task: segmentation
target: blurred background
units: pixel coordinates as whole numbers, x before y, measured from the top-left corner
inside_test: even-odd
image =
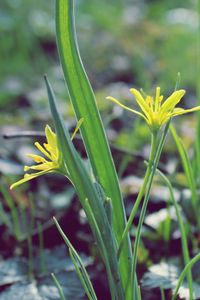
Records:
[[[178,73],[181,72],[181,87],[187,89],[186,106],[194,105],[196,98],[195,93],[197,81],[197,36],[198,24],[197,1],[191,0],[184,1],[178,0],[149,1],[119,0],[102,1],[94,0],[75,0],[76,20],[79,45],[82,58],[93,87],[96,93],[101,111],[114,105],[105,101],[105,96],[111,94],[115,97],[132,99],[128,91],[129,87],[143,88],[146,93],[153,93],[155,86],[160,85],[163,92],[166,96],[173,91]],[[0,32],[1,36],[0,53],[1,66],[0,77],[0,106],[3,111],[1,118],[2,126],[14,125],[24,127],[24,129],[34,129],[41,128],[48,121],[49,115],[46,93],[43,81],[43,74],[47,73],[61,102],[66,100],[67,93],[59,63],[56,45],[54,17],[54,1],[25,0],[2,0],[0,8]],[[68,108],[69,117],[73,115],[70,104],[64,103],[64,107]]]
[[[129,87],[141,88],[150,95],[158,84],[166,98],[174,89],[178,72],[182,73],[180,88],[186,89],[187,93],[183,100],[183,106],[188,107],[195,105],[197,101],[196,90],[198,78],[197,69],[198,65],[197,52],[198,26],[198,18],[197,1],[191,0],[184,1],[178,0],[149,1],[119,0],[102,1],[94,0],[75,0],[75,7],[77,31],[81,56],[87,72],[95,92],[100,110],[111,141],[116,144],[131,149],[136,148],[141,149],[140,145],[144,144],[145,137],[149,135],[148,130],[142,122],[137,131],[141,139],[135,139],[134,145],[127,143],[133,124],[134,116],[109,102],[104,97],[111,95],[121,100],[127,99],[134,108],[135,102],[129,92]],[[59,62],[56,44],[54,16],[54,1],[25,0],[1,0],[0,11],[0,32],[1,36],[0,53],[1,66],[0,75],[0,84],[1,132],[6,133],[22,130],[42,130],[47,123],[51,123],[51,118],[48,106],[46,92],[42,75],[47,74],[59,99],[61,108],[70,127],[74,122],[73,111],[71,107]],[[9,151],[4,149],[0,150],[1,157],[9,156],[13,148],[9,140]],[[24,154],[22,150],[20,153],[14,153],[18,161],[25,162]],[[118,130],[116,135],[113,130],[113,126]],[[8,144],[4,140],[3,149]],[[191,119],[188,115],[183,119]],[[3,168],[6,168],[3,161]]]
[[[151,0],[146,1],[122,0],[99,1],[95,0],[76,0],[76,20],[80,50],[83,61],[93,86],[97,93],[116,83],[122,83],[128,86],[140,87],[149,92],[154,86],[159,84],[164,92],[172,91],[176,80],[177,72],[181,73],[181,86],[194,93],[196,84],[197,76],[196,64],[197,60],[197,34],[198,24],[197,5],[195,0],[180,1],[166,0],[161,1]],[[38,92],[44,90],[42,75],[47,72],[61,98],[66,97],[66,90],[62,82],[62,75],[60,70],[56,46],[54,22],[54,1],[25,0],[1,0],[0,25],[1,40],[0,51],[1,67],[0,80],[1,86],[0,105],[7,110],[10,104],[17,105],[17,101],[28,102],[31,106],[36,102],[42,102],[43,95]],[[105,101],[102,94],[101,102]]]

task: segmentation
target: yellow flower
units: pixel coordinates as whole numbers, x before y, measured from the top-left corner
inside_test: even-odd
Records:
[[[56,134],[52,131],[50,127],[47,125],[45,129],[45,133],[47,141],[47,143],[44,143],[43,146],[36,142],[35,145],[40,152],[44,155],[44,157],[39,155],[33,154],[27,154],[27,156],[33,159],[37,164],[38,165],[29,166],[25,166],[24,169],[25,172],[32,170],[36,171],[37,172],[29,173],[25,173],[24,178],[11,185],[10,189],[12,189],[18,186],[19,185],[44,174],[52,172],[61,172],[60,154],[59,151],[57,144],[57,138]]]
[[[125,109],[144,118],[152,131],[157,130],[171,118],[175,116],[195,111],[200,110],[200,106],[195,107],[190,109],[174,108],[180,101],[185,94],[185,90],[180,90],[173,92],[163,103],[163,97],[160,93],[160,87],[156,88],[155,98],[151,96],[147,96],[144,98],[140,92],[133,88],[129,91],[134,95],[135,99],[141,110],[141,112],[130,108],[124,105],[114,98],[109,96],[107,99],[111,100]]]

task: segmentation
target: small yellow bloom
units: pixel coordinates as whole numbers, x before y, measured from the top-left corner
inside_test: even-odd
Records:
[[[10,189],[12,189],[18,186],[19,185],[44,174],[52,172],[61,172],[60,156],[57,144],[57,138],[56,134],[52,131],[50,127],[47,125],[45,129],[45,133],[47,141],[47,143],[44,143],[43,146],[36,142],[35,145],[40,152],[44,155],[44,157],[39,155],[33,154],[27,154],[27,156],[33,159],[37,164],[38,165],[29,166],[25,166],[24,169],[25,172],[32,170],[36,171],[32,173],[25,173],[24,178],[11,185]]]
[[[114,98],[109,96],[107,99],[111,100],[125,109],[140,116],[144,118],[152,131],[157,130],[171,118],[175,116],[195,111],[200,110],[200,106],[195,107],[190,109],[174,108],[180,101],[185,94],[185,90],[180,90],[173,92],[163,103],[163,97],[160,93],[160,87],[156,88],[155,98],[151,96],[147,96],[144,98],[140,92],[133,88],[129,90],[134,95],[135,99],[141,110],[141,112],[130,108],[124,105]]]

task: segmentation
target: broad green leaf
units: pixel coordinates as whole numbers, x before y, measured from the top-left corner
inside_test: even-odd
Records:
[[[61,62],[70,97],[78,120],[84,117],[84,122],[81,127],[81,132],[87,152],[95,177],[104,189],[107,197],[111,198],[113,210],[113,227],[118,241],[120,240],[125,226],[125,213],[117,176],[113,162],[110,150],[96,103],[95,97],[84,69],[79,53],[75,30],[73,6],[73,0],[56,0],[56,23],[57,43]],[[127,236],[120,259],[120,265],[124,289],[126,289],[127,300],[131,298],[132,289],[131,289],[129,281],[131,253],[129,236]]]
[[[122,290],[117,258],[117,247],[114,234],[113,233],[104,208],[103,203],[100,198],[95,187],[94,183],[87,172],[85,166],[74,147],[67,130],[64,125],[64,123],[57,109],[55,97],[52,89],[46,77],[45,78],[51,111],[54,119],[56,132],[58,139],[58,146],[63,156],[63,161],[66,166],[69,177],[75,188],[88,219],[99,247],[102,252],[104,261],[107,269],[108,277],[110,283],[110,287],[115,287],[114,293],[114,299],[122,300],[124,299]],[[89,205],[88,207],[86,199],[88,199]]]

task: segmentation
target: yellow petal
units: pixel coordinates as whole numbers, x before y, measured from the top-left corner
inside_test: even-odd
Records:
[[[24,166],[24,172],[28,171],[30,168],[30,166]]]
[[[109,100],[110,100],[117,104],[123,108],[131,112],[140,116],[144,118],[146,122],[148,122],[147,118],[141,113],[126,106],[121,103],[116,99],[110,96],[109,96],[107,97],[105,98]]]
[[[184,95],[185,94],[185,90],[180,90],[173,92],[171,96],[166,99],[166,100],[161,107],[160,114],[161,112],[161,116],[167,112],[168,112],[174,109],[175,106],[179,103],[181,99]]]
[[[47,144],[41,145],[37,142],[36,141],[35,145],[40,152],[50,160],[49,162],[46,158],[45,158],[39,155],[32,154],[28,154],[27,156],[33,159],[37,164],[38,165],[29,166],[25,166],[24,169],[25,172],[30,170],[34,170],[35,172],[29,174],[29,173],[25,174],[23,179],[20,180],[15,183],[10,187],[11,189],[25,182],[30,180],[47,173],[55,171],[56,172],[59,170],[60,166],[60,161],[58,161],[58,156],[57,139],[56,135],[51,129],[48,125],[47,125],[45,129],[45,132],[47,140]]]
[[[155,105],[155,111],[158,111],[160,102],[160,87],[157,87],[156,90]]]
[[[174,110],[171,114],[172,117],[175,116],[184,114],[196,111],[199,111],[200,110],[200,106],[195,106],[197,107],[194,107],[190,109],[186,109],[178,108],[174,109]]]
[[[31,158],[37,163],[41,163],[46,162],[45,158],[42,157],[34,154],[26,154],[27,156]]]
[[[133,88],[131,89],[130,90],[130,91],[134,96],[136,100],[142,111],[143,111],[147,118],[148,118],[148,116],[150,109],[148,105],[139,91]]]
[[[53,149],[57,147],[57,138],[55,133],[51,130],[50,126],[46,125],[45,129],[45,133],[47,140],[47,142],[52,148]]]
[[[20,180],[12,184],[10,187],[11,190],[16,187],[26,182],[42,175],[46,174],[48,172],[46,171],[40,171],[42,172],[38,172],[33,174],[25,174],[23,179]]]
[[[160,124],[161,126],[166,123],[167,123],[168,120],[172,117],[171,114],[172,113],[166,113],[162,118],[162,120],[160,117]]]
[[[51,157],[49,153],[37,142],[36,141],[35,145],[38,149],[40,152],[41,152],[47,157],[51,160]]]
[[[51,145],[44,143],[43,142],[43,147],[48,151],[51,157],[51,160],[54,161],[58,159],[58,153],[57,148],[52,148]]]
[[[24,167],[24,171],[33,170],[43,171],[47,170],[46,171],[50,170],[54,167],[54,163],[52,162],[45,162],[47,163],[38,164],[40,165],[26,166]]]

